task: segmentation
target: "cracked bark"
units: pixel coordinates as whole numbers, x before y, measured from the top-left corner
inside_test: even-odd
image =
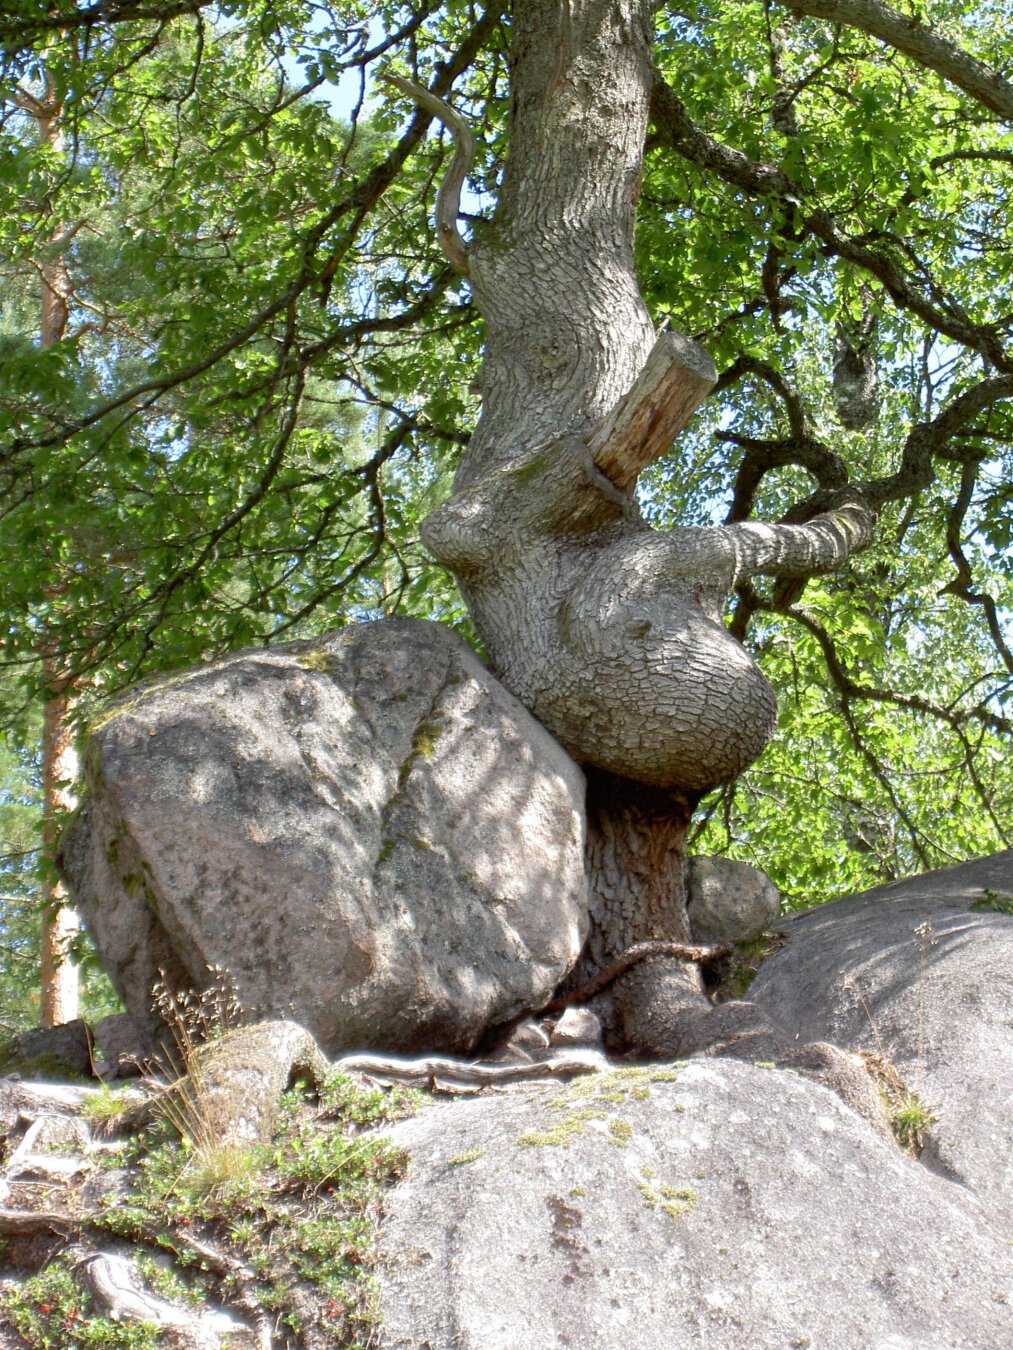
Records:
[[[591,976],[639,941],[688,941],[683,872],[686,829],[700,793],[733,779],[761,753],[773,729],[776,710],[772,691],[756,665],[723,624],[725,603],[734,587],[757,573],[796,578],[834,569],[871,538],[872,513],[857,497],[806,523],[653,531],[642,518],[634,494],[638,473],[667,450],[717,379],[706,351],[677,334],[656,335],[638,287],[633,260],[633,227],[651,94],[652,0],[518,0],[515,10],[510,153],[495,220],[467,249],[466,267],[489,334],[482,377],[483,411],[449,497],[423,524],[423,541],[457,578],[498,675],[588,770],[588,863],[594,926],[580,977]],[[708,1008],[695,966],[672,956],[643,961],[617,979],[613,992],[619,1044],[652,1054],[676,1054],[681,1033]]]

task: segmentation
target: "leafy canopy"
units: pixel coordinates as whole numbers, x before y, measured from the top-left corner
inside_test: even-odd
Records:
[[[428,85],[469,117],[480,144],[466,199],[470,230],[487,229],[508,145],[510,12],[495,5],[235,1],[101,0],[90,7],[9,0],[0,23],[4,104],[0,129],[0,509],[5,720],[15,732],[44,689],[40,653],[56,649],[87,701],[138,678],[247,643],[283,640],[386,611],[465,621],[449,579],[419,549],[416,524],[442,495],[477,414],[482,324],[434,243],[431,199],[450,150],[443,132],[380,78],[388,68]],[[878,542],[840,577],[738,594],[729,619],[779,689],[782,727],[774,747],[740,783],[706,802],[696,846],[750,858],[802,901],[1008,844],[1013,804],[1009,744],[1013,386],[1009,121],[969,88],[962,57],[1001,73],[1013,56],[998,0],[944,0],[905,9],[908,34],[938,37],[943,55],[933,63],[862,26],[810,16],[808,1],[689,0],[659,7],[654,100],[637,234],[641,283],[653,315],[697,337],[714,355],[722,379],[695,425],[643,484],[645,509],[660,525],[806,515],[846,480],[865,487],[882,511]],[[67,336],[45,351],[39,347],[39,296],[58,261],[69,280]],[[59,120],[62,146],[44,136],[44,107]]]

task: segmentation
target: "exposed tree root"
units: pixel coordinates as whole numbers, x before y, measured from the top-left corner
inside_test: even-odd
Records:
[[[559,1054],[547,1059],[521,1064],[494,1064],[472,1063],[440,1057],[426,1057],[411,1059],[370,1055],[354,1055],[337,1060],[333,1067],[340,1072],[360,1074],[381,1085],[408,1085],[451,1094],[520,1082],[529,1082],[606,1070],[610,1066],[604,1055],[590,1049]]]
[[[259,1350],[272,1350],[271,1322],[257,1295],[257,1277],[254,1271],[244,1262],[202,1239],[189,1235],[181,1235],[173,1233],[172,1241],[177,1250],[185,1250],[199,1257],[213,1274],[222,1279],[228,1278],[233,1281],[235,1293],[231,1301],[238,1310],[248,1316],[254,1325]]]
[[[95,1250],[85,1250],[76,1255],[75,1265],[83,1276],[98,1304],[114,1321],[152,1322],[161,1328],[181,1334],[176,1337],[195,1350],[217,1350],[223,1336],[231,1336],[246,1329],[224,1313],[190,1311],[151,1293],[143,1287],[132,1261],[121,1255]],[[270,1350],[270,1340],[264,1344],[264,1350]]]
[[[578,987],[556,998],[546,1006],[545,1011],[550,1012],[560,1011],[573,1004],[586,1003],[609,986],[635,965],[649,958],[665,956],[678,958],[698,964],[708,964],[730,955],[733,949],[731,945],[710,946],[666,941],[645,941],[631,946],[616,960]]]
[[[69,1239],[79,1235],[82,1230],[82,1222],[70,1215],[53,1210],[18,1210],[3,1208],[0,1212],[0,1235],[16,1237],[53,1236]]]

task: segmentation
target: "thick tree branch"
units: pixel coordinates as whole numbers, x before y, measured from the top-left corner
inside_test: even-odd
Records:
[[[666,332],[659,336],[640,375],[633,386],[589,437],[588,448],[596,465],[616,487],[625,491],[632,487],[643,469],[666,451],[716,383],[717,374],[709,355],[702,347],[680,334]]]
[[[995,71],[926,25],[915,15],[904,15],[878,0],[777,0],[786,8],[796,13],[824,19],[858,29],[885,42],[918,64],[934,71],[994,113],[1013,122],[1013,86]]]
[[[196,14],[202,9],[211,7],[212,0],[118,0],[99,0],[94,4],[80,9],[73,5],[49,6],[32,15],[18,15],[12,18],[0,17],[0,43],[9,48],[19,48],[31,44],[46,34],[65,33],[97,26],[112,27],[118,24],[152,20],[162,24],[185,14]]]
[[[1013,397],[1013,373],[980,381],[952,400],[934,420],[915,425],[908,434],[899,468],[894,474],[872,480],[860,486],[863,495],[876,504],[909,496],[929,486],[934,478],[933,456],[942,454],[951,440],[969,421],[995,402]],[[977,452],[959,455],[960,460],[980,459]]]

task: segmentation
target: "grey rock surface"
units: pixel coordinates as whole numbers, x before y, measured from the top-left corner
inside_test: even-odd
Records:
[[[637,1350],[782,1350],[806,1345],[821,1350],[1002,1350],[1013,1332],[1013,1249],[972,1194],[928,1170],[874,1133],[830,1091],[794,1074],[715,1058],[684,1066],[579,1079],[568,1088],[530,1088],[504,1097],[437,1104],[393,1128],[394,1138],[412,1153],[408,1177],[386,1199],[379,1274],[383,1350],[614,1350],[625,1345]]]
[[[820,1039],[882,1055],[894,1063],[909,1087],[939,1114],[931,1130],[922,1160],[969,1188],[985,1202],[1010,1234],[1013,1230],[1013,917],[990,908],[970,909],[993,895],[1013,897],[1013,850],[876,888],[781,921],[789,943],[762,965],[748,995],[785,1026],[805,1039]],[[1013,1346],[1013,1324],[1006,1343]]]
[[[551,1032],[550,1040],[551,1046],[586,1045],[603,1048],[603,1036],[601,1020],[590,1007],[571,1006],[565,1009]]]
[[[704,943],[742,942],[752,939],[777,923],[780,910],[780,894],[773,882],[760,870],[744,863],[722,857],[696,856],[688,860],[686,880],[688,916],[694,940]]]
[[[467,1050],[487,1028],[545,1000],[576,959],[586,931],[582,773],[549,735],[489,673],[463,641],[442,625],[393,620],[354,627],[322,639],[236,655],[124,695],[94,730],[85,756],[89,800],[62,845],[64,873],[97,939],[105,963],[133,1018],[150,1029],[150,992],[161,968],[171,986],[206,988],[208,966],[227,969],[248,1014],[296,1018],[331,1055],[350,1048]]]
[[[15,1037],[10,1046],[10,1063],[20,1071],[32,1072],[32,1061],[39,1061],[43,1072],[49,1076],[64,1070],[85,1077],[92,1077],[92,1048],[90,1032],[85,1021],[79,1018],[50,1028],[33,1028]]]
[[[140,1076],[145,1063],[151,1056],[154,1048],[151,1042],[140,1030],[132,1017],[126,1013],[116,1013],[103,1018],[95,1027],[93,1031],[95,1046],[101,1057],[108,1075],[115,1078],[128,1078]]]

